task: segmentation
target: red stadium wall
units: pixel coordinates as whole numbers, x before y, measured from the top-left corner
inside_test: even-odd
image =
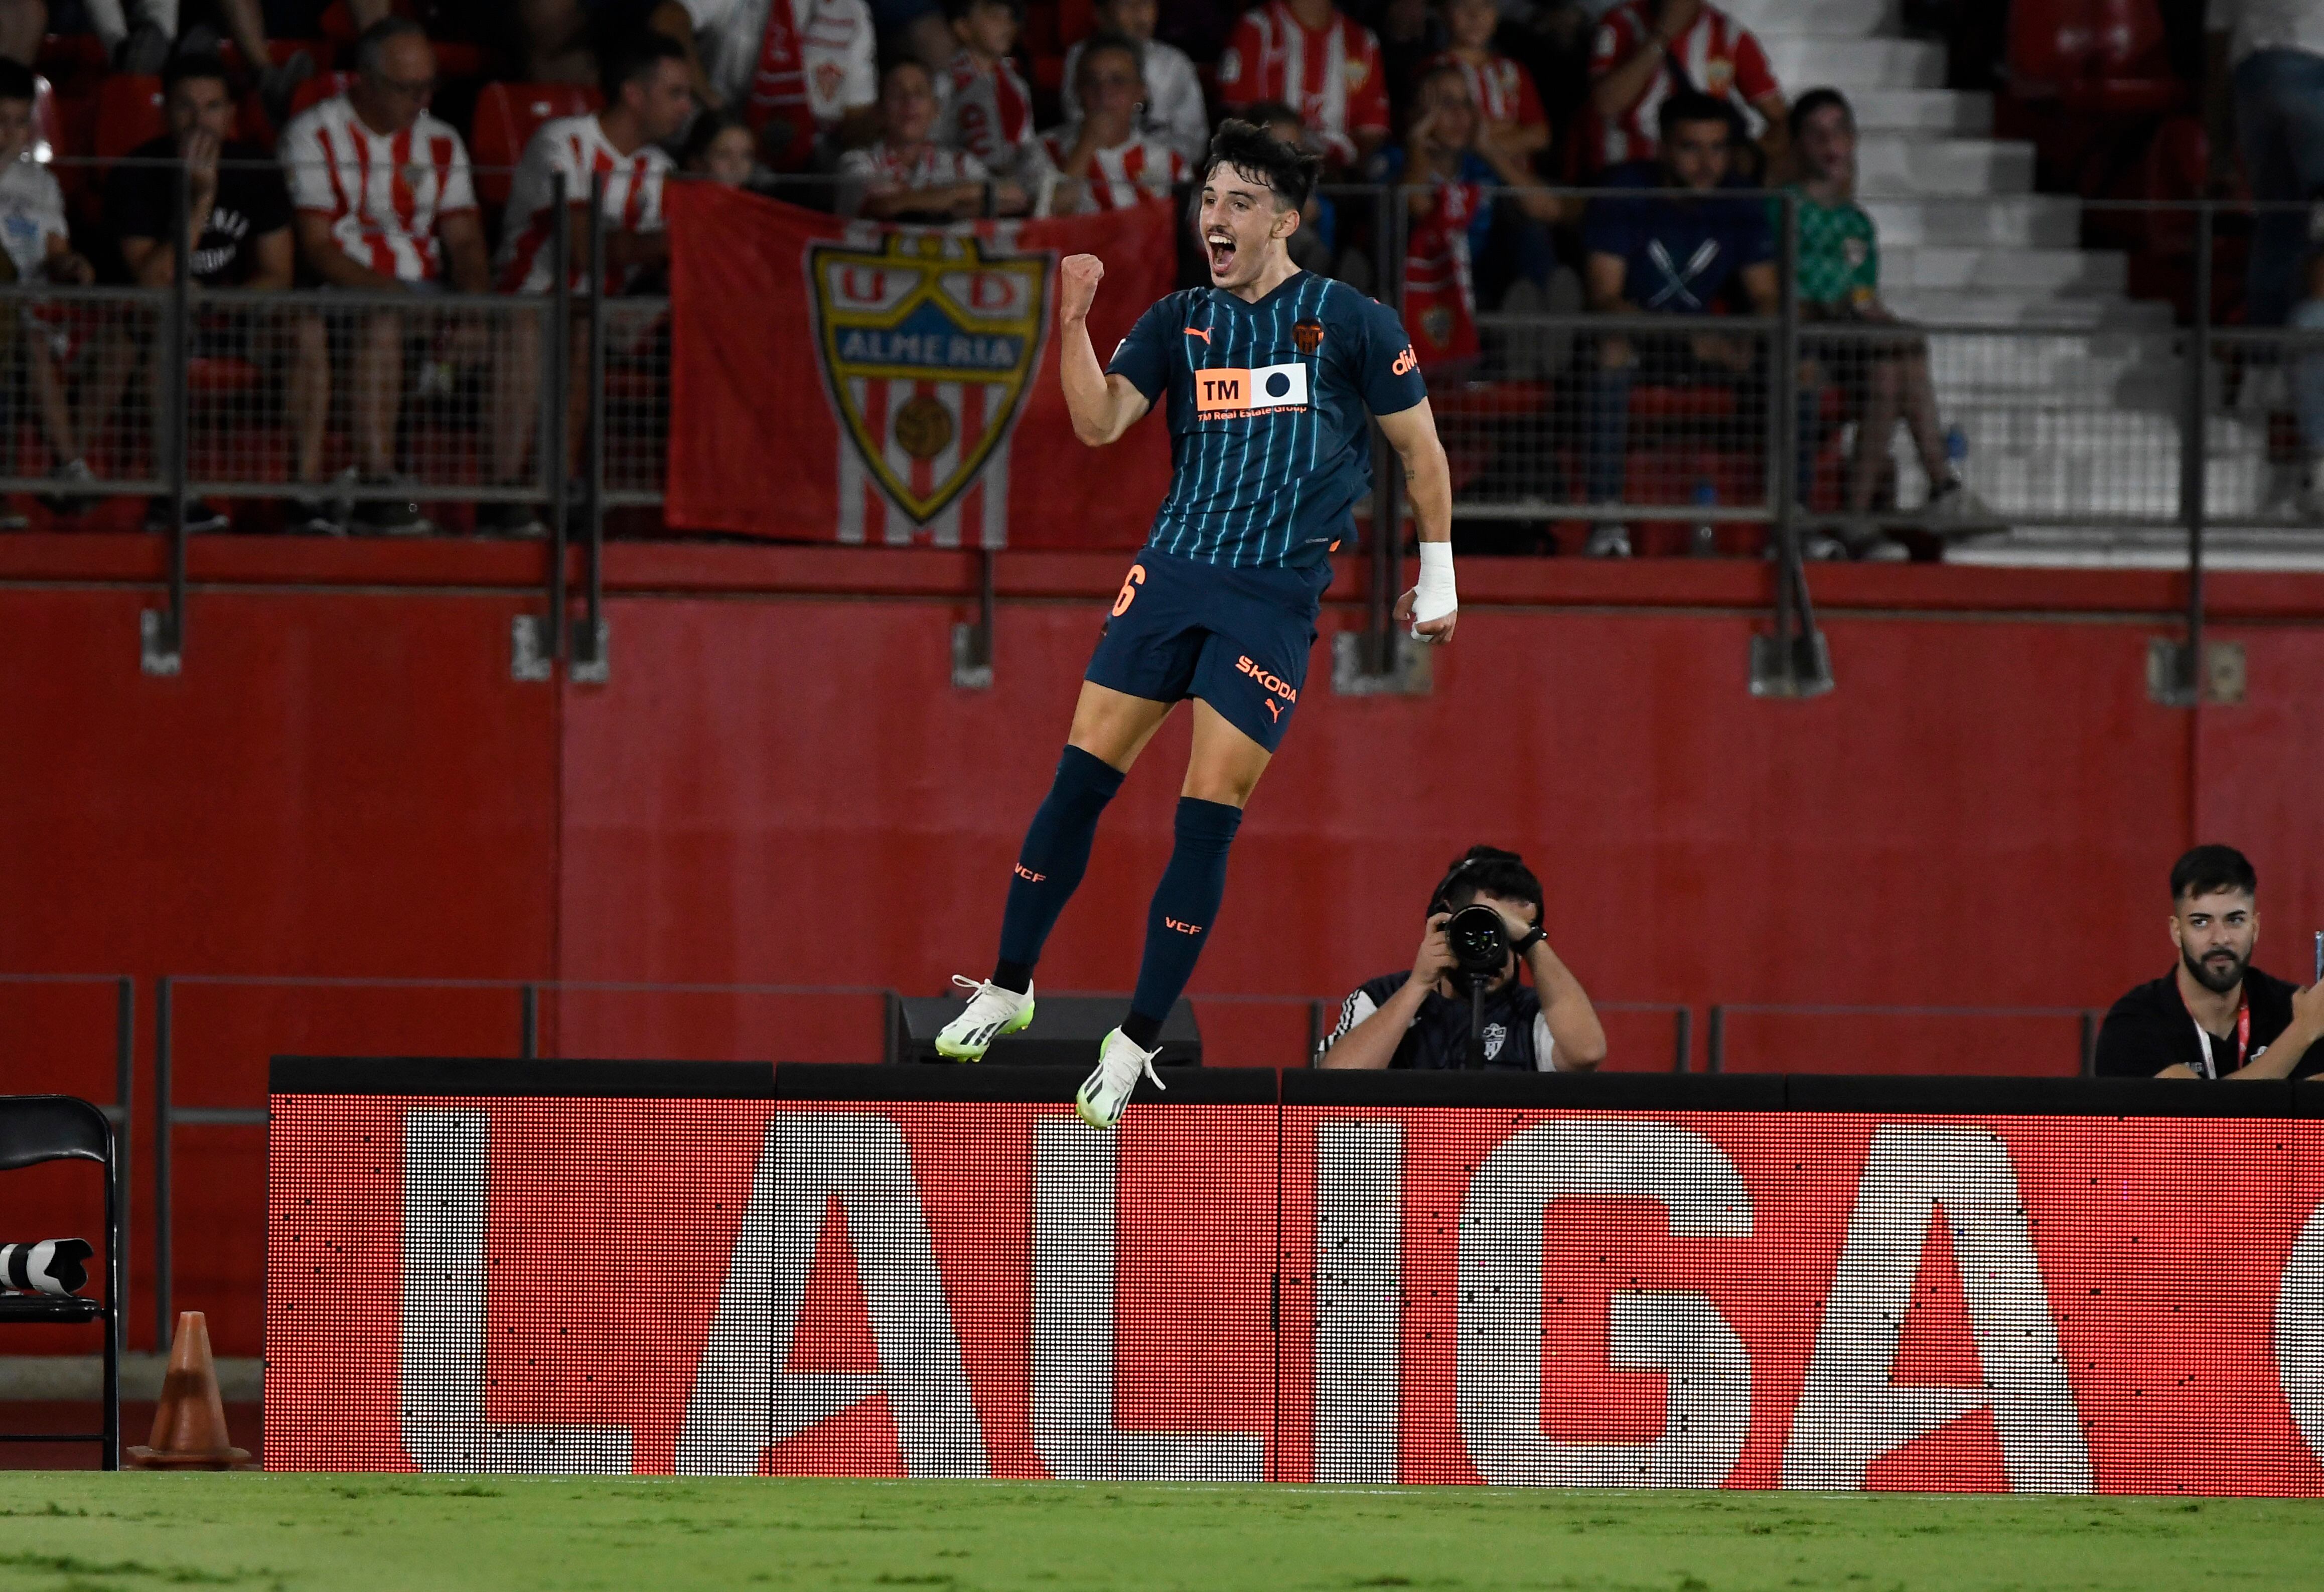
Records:
[[[1005,557],[993,691],[948,686],[949,626],[970,614],[974,566],[962,555],[632,546],[611,550],[613,682],[601,689],[511,682],[509,622],[538,607],[539,549],[514,546],[198,543],[186,673],[171,680],[138,673],[135,613],[153,603],[157,553],[143,538],[17,537],[0,551],[0,972],[134,974],[140,1090],[150,1093],[153,977],[235,974],[889,986],[926,993],[987,953],[1019,826],[1040,794],[1118,557]],[[1419,900],[1448,857],[1476,838],[1525,850],[1548,880],[1555,942],[1601,1000],[2088,1006],[2166,966],[2158,875],[2191,837],[2232,839],[2266,876],[2264,966],[2304,977],[2306,929],[2324,919],[2324,833],[2312,702],[2324,666],[2324,580],[2216,575],[2217,634],[2248,649],[2246,702],[2192,715],[2152,704],[2143,687],[2146,638],[2169,631],[2179,584],[2165,575],[1855,568],[1815,573],[1840,689],[1806,704],[1751,701],[1744,650],[1767,594],[1757,566],[1474,561],[1461,639],[1420,700],[1336,697],[1321,649],[1290,738],[1238,843],[1228,909],[1197,979],[1197,993],[1326,996],[1408,959]],[[189,1106],[256,1106],[265,1057],[280,1052],[514,1054],[512,990],[359,991],[188,984],[173,991],[174,1099]],[[615,990],[544,996],[545,1054],[865,1059],[879,1032],[873,997],[655,997]],[[1738,1017],[1728,1047],[1738,1070],[2061,1071],[2073,1065],[2073,1022]],[[177,1299],[209,1311],[222,1353],[255,1348],[261,1130],[208,1126],[176,1136]],[[1131,980],[1146,896],[1163,862],[1185,731],[1166,731],[1119,802],[1043,971],[1050,988],[1122,988]],[[101,989],[5,989],[6,1087],[112,1093],[110,997]],[[1225,1061],[1292,1061],[1305,1039],[1304,1008],[1211,1008]],[[1666,1066],[1668,1028],[1640,1016],[1616,1023],[1618,1066]],[[1360,623],[1352,566],[1325,626]],[[132,1289],[151,1276],[140,1234]]]

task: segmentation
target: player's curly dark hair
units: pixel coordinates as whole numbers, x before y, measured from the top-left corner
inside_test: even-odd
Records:
[[[1473,902],[1480,894],[1489,894],[1505,900],[1532,903],[1538,912],[1545,908],[1541,882],[1517,852],[1480,844],[1471,847],[1448,870],[1431,895],[1428,915],[1456,910]]]
[[[1206,181],[1218,165],[1227,165],[1244,177],[1264,181],[1283,208],[1301,209],[1314,190],[1323,170],[1321,155],[1281,143],[1259,124],[1231,117],[1222,124],[1211,142],[1201,176]]]

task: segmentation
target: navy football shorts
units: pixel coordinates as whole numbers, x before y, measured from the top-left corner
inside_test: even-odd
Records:
[[[1166,702],[1197,696],[1271,752],[1278,747],[1303,688],[1323,591],[1333,575],[1328,559],[1307,567],[1239,567],[1177,557],[1148,548],[1139,554],[1130,570],[1084,675],[1087,681],[1135,696]]]

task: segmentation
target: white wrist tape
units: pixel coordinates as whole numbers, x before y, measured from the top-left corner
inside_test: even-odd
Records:
[[[1458,604],[1450,541],[1423,541],[1418,544],[1420,566],[1413,611],[1414,638],[1420,639],[1417,624],[1455,613]]]

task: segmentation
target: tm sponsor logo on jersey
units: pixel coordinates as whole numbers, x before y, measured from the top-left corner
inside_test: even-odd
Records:
[[[1303,413],[1308,406],[1308,373],[1304,363],[1292,363],[1245,369],[1231,367],[1195,368],[1193,373],[1198,418],[1204,419],[1233,419],[1273,412]]]

